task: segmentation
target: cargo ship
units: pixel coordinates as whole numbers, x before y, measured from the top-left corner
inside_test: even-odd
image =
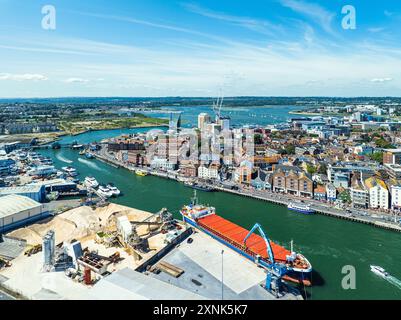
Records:
[[[197,204],[196,195],[190,204],[183,207],[180,212],[185,222],[207,234],[248,259],[267,269],[271,263],[268,257],[267,246],[265,240],[260,236],[254,233],[249,237],[245,244],[245,239],[250,231],[229,221],[216,214],[215,208]],[[281,278],[287,281],[308,286],[312,286],[311,279],[312,267],[310,263],[302,254],[291,251],[271,241],[270,242],[274,257],[274,262],[285,266],[287,273]]]

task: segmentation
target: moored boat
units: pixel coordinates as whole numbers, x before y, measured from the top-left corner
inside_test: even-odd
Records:
[[[105,198],[109,198],[113,196],[113,194],[110,189],[103,185],[100,185],[98,191],[97,191],[100,196]]]
[[[309,215],[311,215],[315,213],[315,210],[313,209],[307,204],[300,202],[290,202],[287,206],[288,209],[291,210],[304,214]]]
[[[215,191],[215,189],[206,185],[197,183],[189,182],[185,182],[184,184],[189,187],[193,188],[193,189],[201,191],[210,192]]]
[[[100,185],[99,184],[97,180],[93,177],[89,177],[89,176],[85,178],[84,182],[87,187],[96,188]]]
[[[148,174],[149,173],[145,170],[141,169],[136,169],[138,170],[135,170],[136,175],[141,176],[147,176]]]
[[[121,193],[119,189],[112,183],[108,183],[110,184],[107,184],[107,188],[109,189],[112,194],[112,196],[119,196]]]

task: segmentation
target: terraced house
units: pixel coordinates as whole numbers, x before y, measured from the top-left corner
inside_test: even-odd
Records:
[[[313,182],[309,174],[303,172],[300,168],[293,166],[277,165],[272,175],[273,187],[273,192],[281,192],[298,196],[312,198],[313,196]]]

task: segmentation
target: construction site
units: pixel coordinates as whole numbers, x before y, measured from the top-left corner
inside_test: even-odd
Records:
[[[263,288],[262,284],[266,277],[265,271],[215,240],[180,221],[174,219],[172,214],[165,207],[155,214],[115,204],[109,204],[102,207],[81,206],[41,222],[4,234],[0,240],[0,287],[24,299],[44,300],[73,299],[157,299],[164,300],[177,299],[181,300],[198,299],[250,299],[269,300],[278,298]],[[279,299],[303,299],[298,293],[288,290]]]

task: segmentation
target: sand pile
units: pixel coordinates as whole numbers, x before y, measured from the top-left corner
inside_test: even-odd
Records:
[[[93,210],[91,207],[83,206],[68,211],[57,216],[45,223],[40,223],[34,224],[25,228],[17,229],[8,235],[18,238],[26,240],[29,245],[41,244],[43,236],[50,230],[54,230],[56,237],[56,243],[59,243],[85,237],[98,231],[111,220],[113,220],[113,216],[123,215],[127,215],[130,221],[142,221],[153,215],[148,212],[127,207],[116,204],[110,204],[104,207]],[[140,230],[140,233],[145,233],[145,230]],[[145,226],[141,226],[141,229],[148,228]]]

